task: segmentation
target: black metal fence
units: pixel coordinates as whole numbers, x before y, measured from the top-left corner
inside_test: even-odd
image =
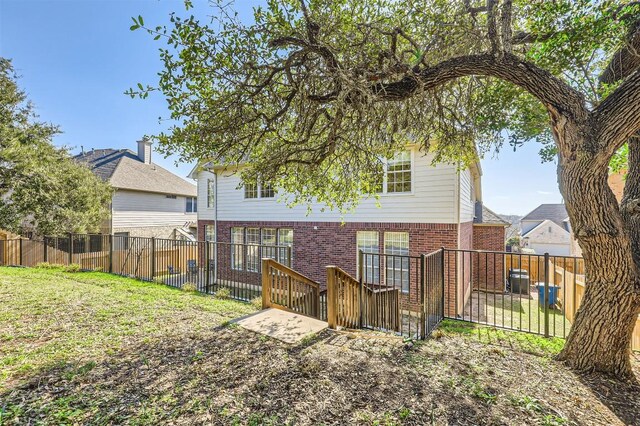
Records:
[[[248,301],[261,296],[261,258],[272,258],[285,265],[291,266],[291,246],[261,245],[139,237],[92,234],[70,234],[62,237],[46,237],[38,239],[22,239],[0,240],[0,265],[32,267],[44,262],[63,265],[78,265],[79,269],[87,271],[102,271],[147,281],[154,281],[180,288],[187,286],[204,293],[214,293],[223,289],[231,298]]]
[[[443,296],[443,251],[440,250],[429,254],[417,256],[360,252],[359,260],[359,276],[363,291],[362,303],[363,319],[362,323],[365,328],[379,329],[389,331],[387,326],[382,326],[378,324],[398,324],[394,331],[404,336],[425,339],[444,317]],[[391,315],[397,315],[397,319],[387,319]]]
[[[502,328],[564,338],[568,333],[576,310],[584,293],[585,271],[583,259],[576,257],[488,251],[462,250],[445,249],[444,252],[443,281],[445,285],[445,317]]]
[[[359,299],[362,327],[393,332],[412,338],[426,338],[444,317],[548,336],[566,337],[584,292],[585,284],[585,268],[583,259],[575,257],[489,251],[442,249],[431,253],[417,256],[360,252],[358,258],[358,278],[361,290]],[[180,288],[187,286],[204,293],[226,292],[230,298],[247,301],[260,297],[262,292],[261,259],[270,258],[290,267],[293,249],[289,246],[245,244],[106,235],[70,234],[66,236],[35,239],[0,240],[0,265],[34,266],[42,262],[65,265],[77,264],[81,270],[97,270],[161,283]],[[319,297],[320,319],[327,320],[327,293],[321,290]]]

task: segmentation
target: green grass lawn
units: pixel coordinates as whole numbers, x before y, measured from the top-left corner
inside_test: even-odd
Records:
[[[72,361],[81,369],[89,369],[106,356],[112,356],[127,345],[180,335],[195,333],[215,327],[232,318],[255,311],[251,305],[229,300],[220,300],[159,285],[97,272],[83,273],[66,273],[60,270],[0,268],[0,369],[0,392],[20,378],[57,365],[64,365]]]
[[[70,273],[59,270],[0,268],[0,425],[186,425],[203,424],[226,425],[441,425],[632,425],[640,416],[640,389],[631,385],[589,376],[578,376],[552,358],[562,348],[563,340],[501,330],[458,321],[444,321],[427,341],[411,342],[379,333],[326,331],[293,346],[247,331],[227,320],[255,311],[254,306],[100,273]]]
[[[544,310],[538,301],[537,294],[530,295],[506,294],[497,294],[481,292],[474,292],[465,307],[465,319],[473,318],[474,321],[479,321],[485,324],[542,334],[544,333]],[[568,336],[571,324],[565,317],[561,309],[549,308],[549,336],[564,337]]]

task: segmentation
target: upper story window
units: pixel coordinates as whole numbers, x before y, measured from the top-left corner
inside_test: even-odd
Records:
[[[257,183],[259,184],[251,183],[244,183],[244,199],[250,199],[275,198],[275,192],[273,188],[270,184],[266,183]]]
[[[404,151],[396,155],[393,159],[387,160],[386,164],[385,183],[384,188],[386,193],[404,193],[412,191],[412,160],[410,151]]]
[[[258,186],[257,184],[249,183],[245,183],[244,186],[244,198],[247,199],[257,199],[258,197]]]
[[[185,212],[188,213],[196,213],[197,211],[197,198],[195,197],[186,197],[186,207]]]
[[[215,187],[214,180],[212,179],[207,179],[207,208],[213,208],[215,204]]]

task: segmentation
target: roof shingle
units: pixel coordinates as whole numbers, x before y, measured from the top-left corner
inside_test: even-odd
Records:
[[[565,205],[563,204],[542,204],[523,217],[520,221],[543,221],[548,219],[557,224],[564,229],[566,229],[565,220],[568,216]]]
[[[126,149],[97,149],[79,154],[74,157],[76,161],[86,164],[97,176],[111,184],[114,188],[148,192],[152,192],[176,195],[197,196],[197,187],[184,179],[154,163],[147,164],[141,161],[133,151]]]

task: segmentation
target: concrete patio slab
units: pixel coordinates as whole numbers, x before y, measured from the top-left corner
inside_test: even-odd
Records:
[[[289,344],[294,344],[298,343],[308,336],[312,334],[320,332],[328,327],[328,323],[317,319],[294,313],[278,309],[271,308],[231,321],[244,328],[262,334]]]

